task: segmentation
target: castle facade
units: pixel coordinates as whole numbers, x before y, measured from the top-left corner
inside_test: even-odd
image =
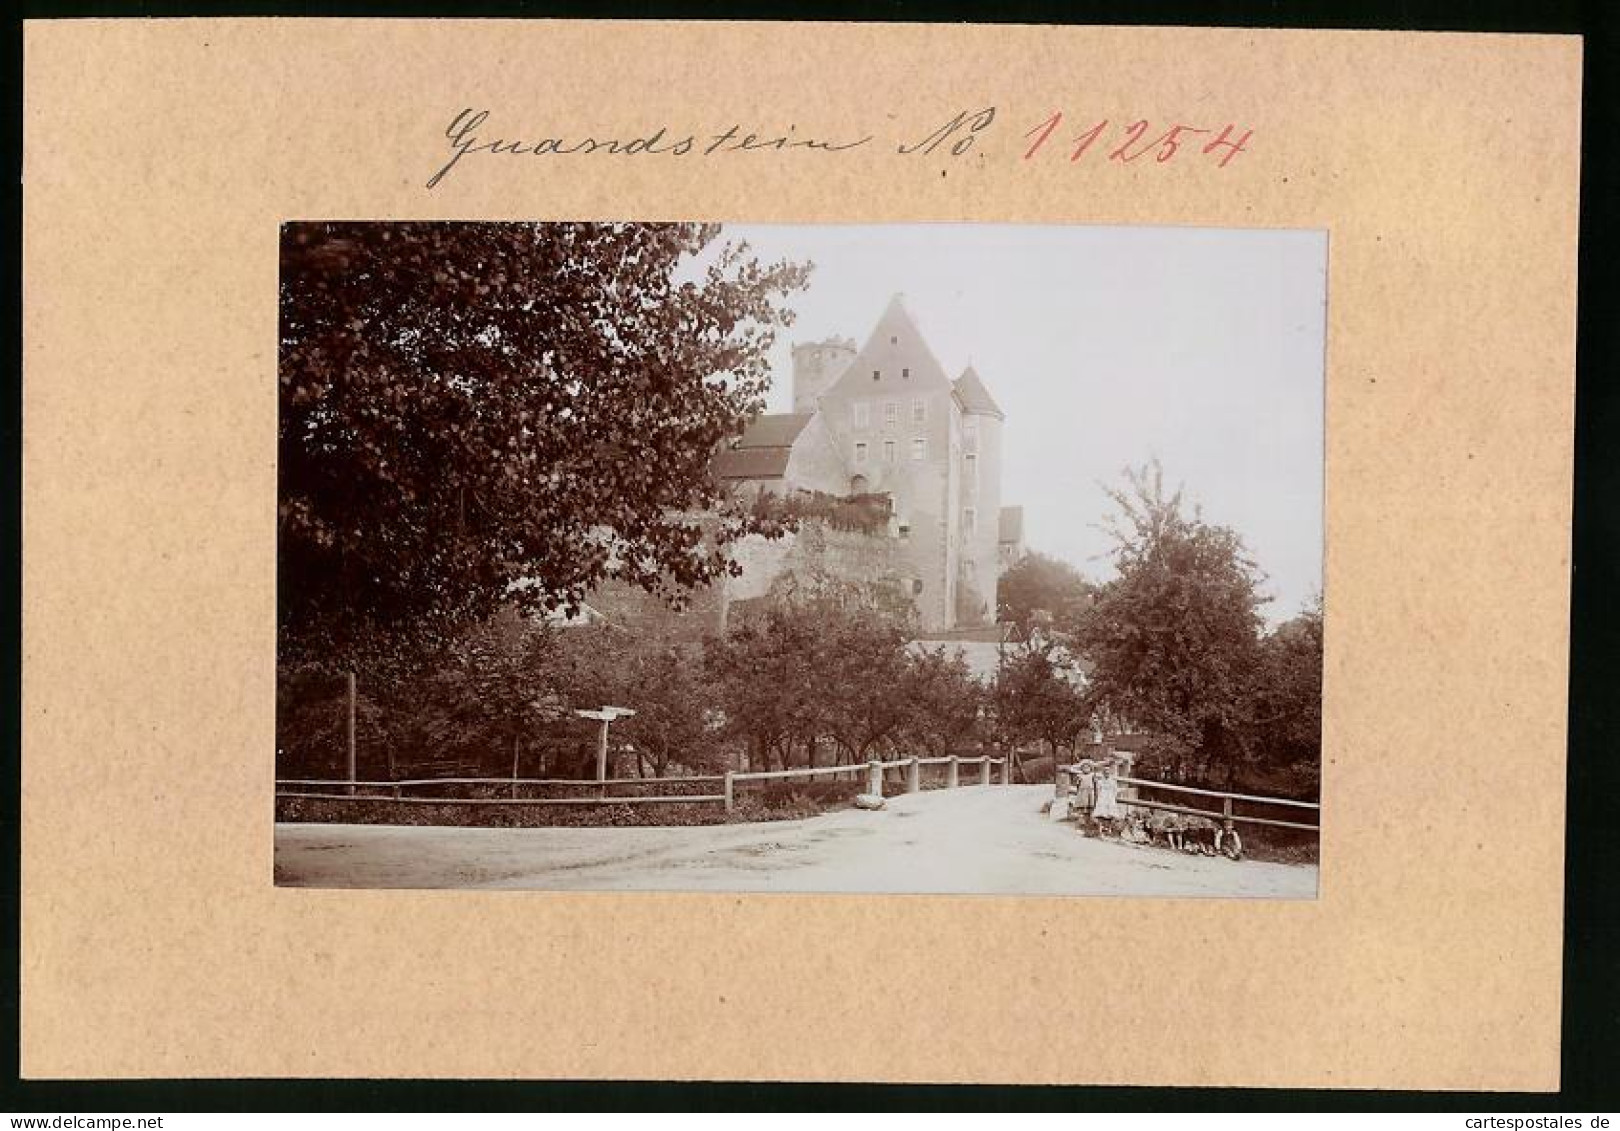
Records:
[[[891,300],[862,347],[840,337],[793,346],[792,413],[759,416],[714,462],[715,475],[739,495],[817,493],[839,497],[882,495],[890,500],[893,569],[916,605],[925,633],[981,627],[995,622],[997,577],[1023,554],[1022,507],[1004,506],[1001,486],[1004,414],[972,366],[953,379],[944,371],[898,295]]]

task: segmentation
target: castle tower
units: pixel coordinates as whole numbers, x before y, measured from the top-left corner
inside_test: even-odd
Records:
[[[821,397],[848,368],[857,353],[855,344],[852,340],[833,337],[823,341],[794,344],[792,352],[792,396],[794,413],[811,413],[816,411]]]
[[[851,476],[851,490],[882,492],[892,499],[901,549],[924,630],[948,629],[955,624],[960,545],[959,517],[960,411],[952,384],[898,295],[893,298],[859,352],[845,364],[841,375],[821,395],[818,409]]]
[[[999,524],[1001,502],[1002,430],[1005,417],[971,364],[954,383],[954,396],[961,413],[959,524],[961,539],[958,586],[957,619],[959,625],[991,624],[996,618],[999,569]]]

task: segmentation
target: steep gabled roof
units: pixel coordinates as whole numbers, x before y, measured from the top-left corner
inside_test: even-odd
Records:
[[[962,406],[964,412],[995,416],[999,419],[1005,419],[1004,414],[990,394],[974,368],[970,364],[954,384],[954,390]]]
[[[1020,505],[1004,506],[1000,509],[998,539],[1002,543],[1017,543],[1023,540],[1023,528],[1024,508]]]
[[[896,294],[891,300],[863,347],[828,392],[854,396],[882,393],[896,395],[951,387],[951,381],[927,344],[900,295]]]

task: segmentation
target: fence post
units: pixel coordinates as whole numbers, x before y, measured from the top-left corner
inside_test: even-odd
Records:
[[[1009,755],[1003,755],[1001,760],[1000,784],[1005,786],[1010,784],[1010,777],[1011,759]]]
[[[959,783],[959,757],[955,755],[951,755],[947,768],[947,788],[956,788]]]
[[[980,765],[980,777],[979,784],[983,786],[987,786],[991,784],[991,770],[989,757],[986,755]]]
[[[1054,773],[1054,799],[1063,799],[1068,795],[1069,776],[1068,771],[1064,768],[1055,768]]]
[[[913,756],[909,762],[907,770],[907,793],[920,793],[920,760],[919,756]]]
[[[355,783],[357,779],[357,684],[355,671],[351,669],[346,672],[345,720],[348,787],[347,792],[353,796],[356,792]]]
[[[727,813],[733,812],[735,803],[734,784],[734,771],[727,771],[724,777],[724,808]]]
[[[878,797],[883,797],[883,771],[881,762],[874,759],[868,763],[868,793]]]

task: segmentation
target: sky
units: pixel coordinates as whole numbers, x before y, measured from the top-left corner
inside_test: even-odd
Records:
[[[725,226],[726,239],[745,239],[762,259],[810,260],[815,266],[808,289],[789,298],[798,320],[775,343],[769,412],[791,407],[791,344],[840,334],[863,344],[893,293],[900,293],[924,337],[951,377],[971,363],[1005,412],[1002,502],[1023,505],[1028,548],[1068,561],[1097,581],[1110,577],[1108,537],[1095,527],[1113,510],[1101,484],[1119,484],[1124,469],[1158,457],[1168,486],[1180,484],[1207,521],[1236,529],[1266,575],[1267,621],[1288,620],[1321,588],[1324,352],[1327,238],[1324,231],[901,223],[882,226]]]

